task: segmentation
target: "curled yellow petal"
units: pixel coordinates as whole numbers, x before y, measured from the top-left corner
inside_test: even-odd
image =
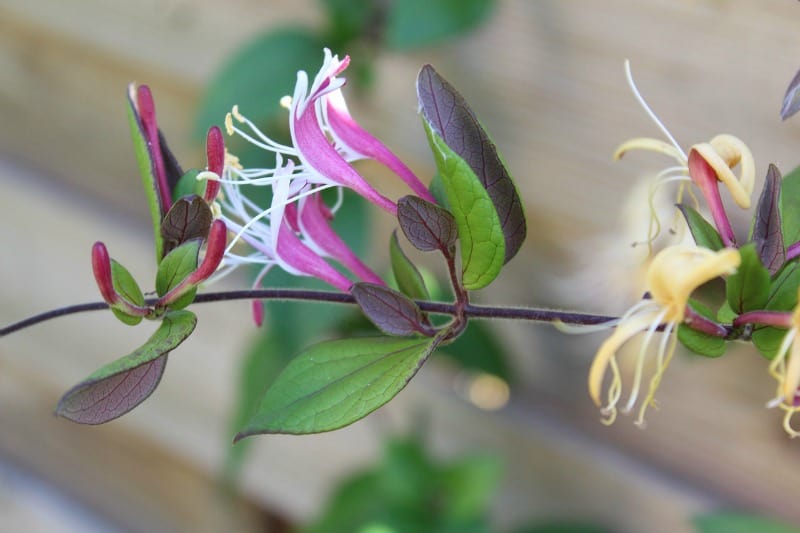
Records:
[[[600,406],[603,380],[609,364],[620,347],[638,333],[646,330],[659,315],[658,310],[633,315],[621,323],[609,338],[605,340],[598,350],[590,368],[588,379],[589,394],[596,405]]]
[[[688,300],[692,293],[703,284],[719,276],[734,273],[742,260],[737,249],[727,248],[716,252],[708,249],[695,246],[677,245],[663,250],[656,255],[651,263],[647,273],[647,288],[654,300],[669,311],[664,318],[665,322],[682,322]]]
[[[631,150],[643,150],[652,151],[664,154],[674,158],[682,165],[686,164],[684,155],[673,145],[662,140],[651,138],[640,137],[628,140],[620,145],[615,151],[613,155],[614,160],[618,160],[626,153]]]
[[[743,141],[732,135],[723,134],[715,137],[708,143],[699,143],[690,148],[696,150],[714,170],[718,179],[727,187],[737,205],[745,210],[751,206],[751,198],[755,181],[755,166],[752,154]],[[741,166],[738,178],[731,169],[737,165]]]

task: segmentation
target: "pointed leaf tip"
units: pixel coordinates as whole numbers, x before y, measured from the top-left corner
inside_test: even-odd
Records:
[[[244,428],[235,437],[235,442],[252,435],[270,433],[299,434],[319,433],[341,428],[363,418],[389,401],[402,390],[437,346],[441,339],[376,337],[368,337],[323,342],[309,348],[295,357],[275,380],[263,398],[256,412]]]
[[[165,315],[162,324],[144,345],[130,354],[104,366],[64,394],[58,404],[55,413],[76,423],[94,425],[105,423],[127,413],[146,399],[156,388],[163,373],[167,360],[167,354],[183,342],[193,332],[197,320],[193,313],[186,311],[174,311]]]
[[[399,199],[397,217],[401,229],[411,244],[421,251],[441,250],[448,257],[458,237],[458,232],[455,219],[451,213],[439,206],[415,196],[406,196]]]
[[[508,262],[518,251],[526,237],[526,224],[522,204],[512,178],[496,147],[461,94],[430,65],[424,65],[420,71],[417,81],[417,93],[422,115],[432,130],[457,154],[463,158],[478,178],[490,197],[500,221],[505,242],[505,253],[504,262]]]
[[[785,120],[792,116],[800,110],[800,70],[798,70],[788,86],[784,98],[780,114],[782,120]]]
[[[434,332],[432,328],[426,324],[421,311],[414,301],[403,294],[387,287],[370,283],[363,282],[354,284],[351,289],[351,293],[364,314],[376,327],[384,333],[397,336],[408,336],[418,333],[433,337]]]
[[[769,271],[771,275],[775,275],[782,267],[786,258],[780,209],[781,189],[781,175],[778,169],[774,164],[770,164],[754,217],[752,233],[752,240],[756,245],[756,251],[762,263]]]

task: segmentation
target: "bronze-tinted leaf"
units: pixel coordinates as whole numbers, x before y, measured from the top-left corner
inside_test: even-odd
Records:
[[[397,205],[397,215],[400,227],[411,244],[421,251],[428,251],[439,250],[447,255],[452,253],[452,249],[458,237],[455,219],[448,211],[419,197],[409,195],[399,199]]]
[[[752,239],[755,243],[757,253],[762,263],[769,271],[771,275],[775,275],[782,267],[786,257],[785,252],[780,209],[781,181],[781,174],[775,165],[770,164],[755,214],[752,233]]]
[[[784,98],[780,115],[783,121],[795,114],[800,108],[800,69],[795,75],[788,86]]]
[[[431,327],[427,325],[419,308],[414,301],[398,291],[376,284],[363,282],[354,284],[351,289],[351,293],[367,318],[379,329],[386,334],[400,336],[409,336],[417,333],[421,333],[431,337],[434,333]]]
[[[417,93],[423,117],[437,135],[457,154],[464,159],[476,175],[489,195],[500,220],[505,243],[505,253],[504,262],[508,262],[518,251],[526,236],[526,226],[522,204],[510,174],[506,168],[496,147],[460,93],[437,73],[431,65],[425,65],[420,72],[417,81]]]
[[[196,238],[206,239],[213,219],[211,211],[208,205],[200,196],[194,195],[178,199],[173,205],[161,223],[161,232],[164,243],[164,249],[163,256],[165,256],[172,250],[183,243]]]

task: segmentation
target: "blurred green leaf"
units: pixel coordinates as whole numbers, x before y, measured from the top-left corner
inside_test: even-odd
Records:
[[[322,515],[310,526],[303,530],[307,533],[324,533],[381,531],[425,533],[486,533],[490,531],[488,520],[489,501],[495,491],[500,475],[500,464],[496,457],[488,455],[465,456],[452,463],[442,463],[430,457],[420,442],[412,439],[393,439],[386,442],[383,460],[374,468],[352,475],[338,486],[326,505]]]
[[[284,96],[293,94],[298,70],[305,70],[312,79],[322,63],[324,42],[312,32],[303,28],[282,28],[259,35],[228,57],[218,70],[207,87],[196,116],[194,133],[198,141],[204,139],[208,128],[215,124],[221,126],[227,113],[238,103],[241,112],[257,125],[266,131],[277,125],[288,127],[287,111],[280,106],[280,99]],[[232,139],[225,142],[244,161],[250,160],[241,149],[249,144]],[[265,161],[264,166],[269,165],[273,161]]]
[[[455,361],[462,367],[468,370],[484,372],[494,375],[509,383],[513,382],[513,373],[510,367],[508,355],[500,339],[489,324],[476,320],[470,320],[466,330],[452,343],[441,348],[437,352],[450,358]]]
[[[322,4],[327,11],[328,30],[325,39],[329,46],[338,49],[345,46],[353,41],[360,39],[370,32],[377,21],[380,7],[378,2],[374,0],[322,0]]]
[[[724,339],[716,336],[709,335],[693,329],[685,324],[681,323],[678,327],[677,333],[678,339],[686,348],[696,354],[708,357],[718,357],[724,355],[726,348],[726,343]],[[699,302],[694,300],[690,300],[689,304],[693,310],[702,316],[714,321],[714,313],[711,309]]]
[[[141,306],[145,304],[144,296],[138,284],[128,270],[118,262],[112,259],[111,264],[112,283],[116,292],[131,303]],[[129,315],[111,306],[112,313],[122,322],[128,325],[138,325],[141,321],[143,317]]]
[[[780,206],[784,243],[787,246],[800,241],[800,209],[796,209],[800,202],[800,167],[797,167],[788,174],[785,175],[781,183],[781,193]]]
[[[403,251],[399,244],[396,230],[390,239],[390,258],[393,274],[399,290],[411,298],[418,300],[428,300],[430,296],[422,276],[417,268],[408,258]]]
[[[720,235],[717,231],[703,216],[690,206],[683,204],[679,204],[678,207],[685,219],[696,244],[701,247],[709,248],[715,252],[724,248]]]
[[[797,298],[798,288],[800,284],[800,264],[793,261],[785,266],[771,283],[769,295],[763,309],[771,311],[790,311],[794,309],[798,302]],[[774,358],[786,334],[786,330],[773,327],[756,326],[752,334],[753,343],[761,354],[770,360]]]
[[[411,379],[436,346],[438,339],[416,339],[381,337],[370,337],[322,342],[307,349],[294,358],[276,379],[263,398],[256,413],[237,436],[237,440],[254,434],[273,433],[305,434],[329,431],[343,427],[361,419],[393,398]]]
[[[770,273],[763,265],[756,251],[754,242],[740,247],[741,263],[736,273],[726,279],[726,290],[727,300],[730,306],[735,312],[740,313],[763,308],[768,299],[770,284]]]
[[[699,533],[797,533],[798,528],[766,518],[738,512],[725,511],[716,513],[697,516],[692,519],[695,529]]]
[[[396,50],[406,50],[433,45],[457,36],[475,28],[489,18],[494,4],[491,0],[403,0],[389,3],[385,36],[387,46]]]
[[[172,200],[174,202],[181,198],[186,196],[197,195],[202,197],[204,193],[206,184],[205,181],[198,181],[196,178],[200,171],[196,169],[188,169],[182,176],[176,185],[172,192]]]
[[[128,412],[145,400],[158,385],[167,360],[167,354],[189,337],[196,325],[196,316],[188,311],[171,311],[166,314],[156,332],[139,348],[130,354],[104,366],[64,394],[57,407],[56,414],[78,423],[95,425],[107,422]]]

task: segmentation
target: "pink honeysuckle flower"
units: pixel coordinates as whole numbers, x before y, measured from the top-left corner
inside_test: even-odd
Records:
[[[356,263],[357,258],[331,230],[316,220],[317,216],[323,217],[327,207],[311,204],[308,209],[298,209],[295,203],[316,196],[331,185],[313,185],[296,180],[280,179],[285,175],[293,175],[294,165],[290,162],[284,167],[279,155],[278,166],[272,184],[273,195],[270,207],[265,209],[243,194],[239,186],[242,182],[232,177],[236,162],[231,158],[226,166],[226,177],[222,180],[223,194],[221,217],[235,234],[225,253],[225,266],[217,278],[244,264],[264,265],[256,280],[256,285],[260,284],[262,277],[275,265],[294,275],[315,277],[342,291],[348,291],[353,282],[327,262],[325,257],[334,257],[360,277],[367,275],[372,282],[376,277],[365,265]],[[239,239],[253,247],[254,252],[243,257],[232,250]],[[318,244],[332,238],[338,239],[338,244]]]
[[[289,124],[293,146],[287,146],[276,142],[265,135],[235,107],[226,118],[226,128],[230,136],[236,134],[267,151],[296,160],[293,172],[283,179],[299,179],[311,184],[344,186],[352,189],[365,198],[392,214],[396,214],[396,204],[375,190],[350,164],[368,157],[379,161],[401,177],[415,193],[432,201],[430,193],[408,167],[377,139],[363,129],[349,114],[340,90],[346,79],[337,77],[349,65],[349,56],[342,60],[325,48],[325,61],[310,86],[307,73],[299,70],[293,96],[282,101],[289,109]],[[268,184],[275,180],[276,169],[243,169],[235,174],[252,184]],[[247,127],[248,132],[234,125],[234,119]]]
[[[329,257],[338,261],[363,281],[384,285],[384,281],[364,263],[330,226],[330,221],[333,217],[333,213],[324,202],[320,193],[316,193],[302,199],[296,203],[287,205],[287,211],[292,210],[296,212],[297,231],[305,235],[307,245],[320,256]],[[291,220],[287,216],[287,221]]]

